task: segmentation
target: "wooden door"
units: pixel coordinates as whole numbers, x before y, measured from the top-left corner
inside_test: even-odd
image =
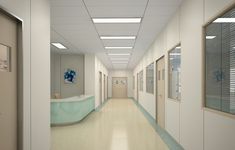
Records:
[[[156,99],[157,109],[156,114],[157,122],[163,129],[165,126],[165,66],[164,57],[157,61],[156,70],[157,71],[156,74],[157,74],[156,77],[157,88],[156,89]]]
[[[112,80],[112,97],[115,98],[127,98],[127,78],[125,77],[113,77]]]
[[[17,21],[13,19],[2,13],[0,13],[0,44],[0,99],[0,150],[17,150]]]

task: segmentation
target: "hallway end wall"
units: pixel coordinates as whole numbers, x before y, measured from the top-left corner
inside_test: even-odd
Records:
[[[115,77],[126,77],[127,79],[127,87],[128,85],[127,91],[128,95],[126,95],[130,98],[133,98],[133,72],[129,70],[110,70],[109,72],[108,91],[108,97],[111,98],[112,96],[112,78]]]

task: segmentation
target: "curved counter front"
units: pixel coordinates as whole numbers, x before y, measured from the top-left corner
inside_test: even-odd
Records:
[[[78,122],[88,115],[91,112],[95,109],[95,101],[94,96],[77,96],[68,98],[62,99],[52,99],[51,102],[51,125],[57,125],[70,124]]]

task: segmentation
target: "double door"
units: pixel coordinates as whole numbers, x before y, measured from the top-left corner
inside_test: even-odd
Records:
[[[127,98],[127,78],[125,77],[113,77],[112,80],[112,97],[115,98]]]

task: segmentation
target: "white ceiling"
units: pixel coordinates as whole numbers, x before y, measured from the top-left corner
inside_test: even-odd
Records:
[[[52,46],[52,51],[62,53],[77,53],[81,54],[88,53],[95,53],[100,60],[110,69],[132,69],[136,66],[138,62],[143,56],[146,51],[150,46],[158,34],[160,32],[179,6],[182,0],[51,0],[51,42],[60,42],[68,48],[67,50],[60,50]],[[133,50],[115,50],[114,53],[130,52],[129,61],[128,65],[122,64],[112,64],[109,56],[107,55],[108,51],[104,49],[104,46],[134,46]],[[142,17],[142,22],[139,24],[94,24],[91,18],[100,17],[98,18],[111,17],[125,18],[128,17]],[[100,40],[99,35],[111,35],[115,36],[120,35],[137,35],[137,40]]]

